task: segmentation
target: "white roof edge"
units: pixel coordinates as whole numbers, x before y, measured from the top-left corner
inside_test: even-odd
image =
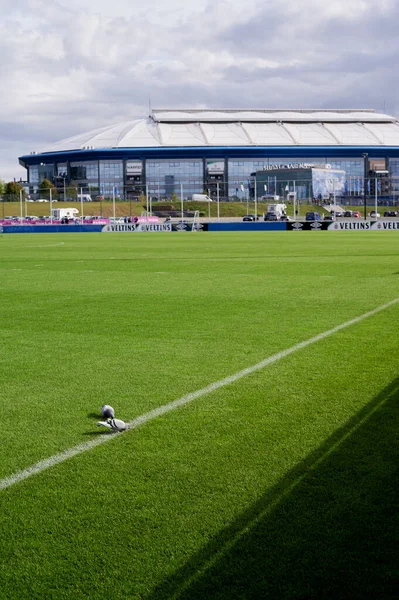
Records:
[[[346,120],[335,112],[329,120],[328,113],[319,111],[313,115],[306,115],[302,112],[303,120],[298,119],[299,113],[274,113],[262,118],[262,114],[256,113],[247,119],[248,111],[231,113],[224,119],[214,112],[202,109],[205,119],[201,118],[203,114],[194,113],[192,118],[182,117],[181,112],[168,109],[169,115],[178,112],[177,119],[156,119],[152,116],[107,126],[67,138],[40,150],[37,154],[74,151],[125,148],[172,147],[225,146],[322,146],[364,146],[399,146],[399,121],[387,115],[380,115],[371,110],[360,113],[349,113]],[[236,124],[238,128],[232,127],[231,123]],[[208,119],[210,113],[213,118]]]
[[[297,112],[302,113],[325,112],[339,112],[343,113],[352,112],[367,112],[376,113],[375,109],[353,108],[338,109],[338,108],[323,109],[319,108],[309,109],[288,108],[284,109],[278,108],[271,109],[259,108],[247,108],[249,109],[241,108],[198,108],[200,109],[191,108],[169,109],[156,108],[152,109],[152,113],[161,112],[185,112],[189,113],[210,112],[224,112],[228,113],[233,112],[261,112],[265,113],[284,112]]]
[[[282,121],[289,122],[352,122],[357,123],[361,121],[374,123],[379,122],[398,122],[397,117],[377,112],[373,109],[241,109],[191,109],[153,109],[150,118],[156,122],[185,123],[193,121],[216,122],[238,121],[243,122],[278,122]]]

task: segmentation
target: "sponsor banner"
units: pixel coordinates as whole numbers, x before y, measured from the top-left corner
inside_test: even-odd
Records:
[[[205,228],[204,224],[198,223],[193,223],[179,222],[177,223],[173,223],[172,226],[172,230],[175,231],[181,232],[182,231],[197,231],[204,230]]]
[[[0,233],[11,234],[38,233],[72,233],[101,232],[103,228],[103,225],[69,225],[44,225],[30,226],[26,225],[10,226],[0,226]]]
[[[138,223],[131,223],[110,224],[103,227],[101,232],[178,232],[185,231],[189,232],[194,231],[208,231],[208,224],[179,222],[175,223],[170,222],[166,223]]]
[[[399,221],[381,221],[381,220],[372,224],[371,230],[394,230],[399,231]]]
[[[388,230],[394,230],[399,231],[399,221],[387,221],[361,220],[357,221],[349,220],[340,220],[338,221],[307,221],[287,222],[287,230],[292,231],[307,231],[311,230],[316,231],[324,230],[335,231],[349,231]]]
[[[346,173],[344,170],[326,169],[316,169],[312,169],[312,177],[313,197],[323,199],[328,199],[335,194],[337,196],[342,196],[345,192],[345,185]]]
[[[144,223],[130,224],[108,224],[102,228],[102,232],[172,232],[172,223]]]
[[[374,222],[369,220],[361,221],[346,221],[340,220],[329,224],[328,230],[332,231],[363,230],[369,230],[373,228]]]
[[[317,231],[326,230],[329,228],[330,222],[318,221],[297,221],[295,222],[286,222],[287,230],[292,231]]]
[[[277,231],[287,231],[286,222],[224,222],[216,223],[218,222],[208,223],[208,231]]]

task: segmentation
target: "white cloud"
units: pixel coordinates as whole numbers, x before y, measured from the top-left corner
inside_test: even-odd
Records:
[[[397,0],[331,0],[327,4],[314,0],[248,0],[244,5],[239,0],[171,0],[167,3],[156,0],[142,2],[127,0],[21,0],[0,0],[2,19],[0,23],[0,75],[3,91],[0,107],[0,179],[25,174],[18,166],[17,157],[74,134],[120,121],[133,119],[147,114],[150,94],[153,107],[359,107],[369,107],[399,115],[397,64],[399,51],[396,27],[399,15]]]

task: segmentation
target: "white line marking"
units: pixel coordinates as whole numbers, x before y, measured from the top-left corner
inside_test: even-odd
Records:
[[[293,353],[330,336],[344,329],[378,313],[394,305],[399,302],[399,297],[385,304],[333,328],[271,356],[250,367],[246,368],[196,391],[188,394],[176,400],[152,410],[136,418],[129,422],[129,429],[134,429],[145,423],[187,404],[198,398],[213,392],[261,369]],[[41,472],[51,467],[113,439],[121,434],[106,434],[93,440],[78,445],[41,461],[26,469],[0,480],[0,491],[5,489],[33,475]]]
[[[37,248],[50,247],[54,247],[61,246],[65,244],[66,243],[62,242],[61,243],[51,244],[41,245],[29,246],[26,247],[30,248]]]

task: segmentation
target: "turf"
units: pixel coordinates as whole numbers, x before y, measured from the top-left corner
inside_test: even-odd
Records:
[[[397,461],[397,403],[399,395],[398,304],[168,414],[0,492],[3,525],[0,536],[0,598],[131,598],[154,600],[165,598],[335,598],[394,597],[397,566],[395,559],[397,520],[394,507]],[[0,473],[2,479],[54,454],[101,435],[96,425],[102,403],[112,403],[119,418],[130,420],[399,297],[398,238],[396,232],[262,232],[257,233],[4,235],[0,237],[1,317],[1,407],[3,416]]]

